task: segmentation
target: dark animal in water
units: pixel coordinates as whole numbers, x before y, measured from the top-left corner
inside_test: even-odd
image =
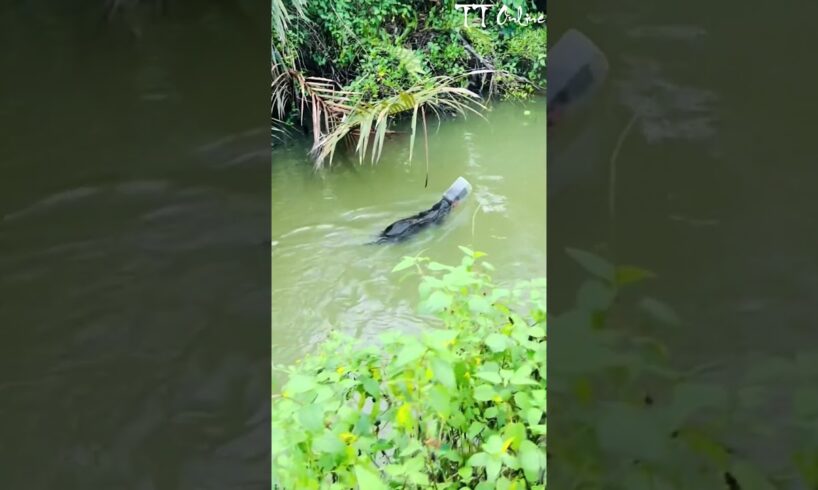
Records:
[[[432,225],[440,225],[455,205],[445,197],[429,209],[407,218],[402,219],[393,223],[381,232],[375,243],[393,243],[403,241]]]
[[[381,232],[375,244],[401,242],[413,236],[422,230],[432,225],[440,225],[455,206],[471,192],[471,186],[465,178],[459,176],[455,181],[446,191],[438,202],[429,209],[407,218],[394,222]]]

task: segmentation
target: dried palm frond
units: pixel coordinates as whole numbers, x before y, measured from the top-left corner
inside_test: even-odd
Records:
[[[441,76],[433,78],[426,83],[416,85],[397,95],[374,102],[362,103],[350,108],[341,121],[325,135],[315,142],[312,152],[315,158],[315,166],[320,167],[328,158],[330,166],[337,145],[356,130],[359,132],[356,149],[361,164],[369,151],[370,161],[374,164],[380,158],[389,123],[396,115],[411,111],[410,152],[409,158],[412,159],[418,112],[422,110],[425,125],[425,109],[428,108],[438,116],[443,112],[465,115],[470,112],[481,116],[474,106],[484,109],[477,94],[465,88],[456,86],[456,78]]]

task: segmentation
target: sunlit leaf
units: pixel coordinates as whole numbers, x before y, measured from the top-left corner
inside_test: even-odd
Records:
[[[494,352],[501,352],[506,349],[507,343],[508,338],[501,334],[496,333],[492,333],[485,338],[485,344]]]
[[[387,490],[388,488],[377,474],[362,466],[356,464],[354,470],[358,484],[358,490]]]

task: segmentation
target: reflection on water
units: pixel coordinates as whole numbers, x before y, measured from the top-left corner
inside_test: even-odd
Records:
[[[302,147],[274,151],[272,187],[273,205],[273,361],[290,361],[307,351],[331,329],[339,329],[366,339],[388,329],[411,329],[428,322],[416,314],[417,281],[389,273],[402,256],[422,253],[444,263],[461,260],[457,245],[466,245],[488,253],[501,281],[545,275],[545,107],[541,101],[530,105],[498,104],[486,118],[444,121],[437,132],[430,133],[429,188],[424,188],[426,168],[422,153],[408,164],[408,146],[405,135],[399,135],[385,147],[381,162],[374,166],[340,166],[316,173],[311,168]],[[389,223],[431,207],[459,175],[472,182],[473,193],[453,211],[441,227],[426,229],[412,240],[396,245],[368,245]]]

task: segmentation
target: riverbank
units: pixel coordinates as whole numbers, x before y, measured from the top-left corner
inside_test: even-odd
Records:
[[[430,118],[444,114],[464,114],[483,111],[482,102],[495,98],[524,100],[542,92],[545,86],[545,75],[547,30],[544,23],[483,23],[480,15],[466,15],[450,1],[417,5],[408,0],[369,0],[352,5],[321,0],[297,1],[288,6],[274,1],[272,9],[272,89],[273,145],[286,138],[287,128],[299,127],[313,138],[311,154],[317,167],[331,163],[337,146],[343,141],[350,140],[361,162],[368,155],[373,163],[379,159],[385,136],[398,117],[411,117],[409,144],[412,149],[416,134],[422,132],[425,143]],[[514,12],[535,17],[539,15],[533,3],[514,4]],[[488,11],[507,11],[512,2],[501,2]]]

